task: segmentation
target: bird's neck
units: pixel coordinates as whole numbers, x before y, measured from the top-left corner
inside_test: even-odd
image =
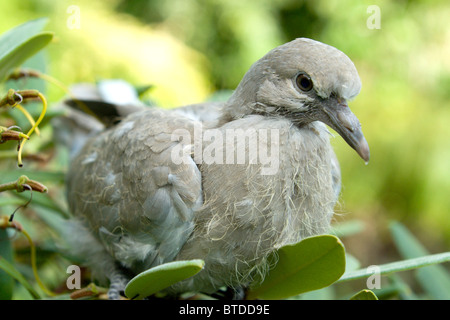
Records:
[[[255,97],[249,94],[244,90],[242,90],[241,84],[234,92],[225,104],[222,109],[222,113],[220,118],[219,125],[225,124],[234,120],[240,119],[255,112],[254,108],[255,104]]]
[[[219,127],[229,122],[243,118],[249,115],[259,115],[271,118],[284,118],[289,120],[296,127],[300,129],[308,126],[315,121],[312,117],[309,117],[307,113],[303,112],[300,116],[290,111],[282,106],[267,105],[256,101],[250,97],[235,92],[226,103],[222,109],[222,112],[218,124]]]
[[[222,110],[222,114],[219,124],[224,124],[231,121],[239,119],[252,114],[261,114],[259,106],[257,102],[257,96],[260,85],[265,75],[257,66],[259,65],[260,61],[257,61],[244,76],[243,78],[232,95],[225,104]]]

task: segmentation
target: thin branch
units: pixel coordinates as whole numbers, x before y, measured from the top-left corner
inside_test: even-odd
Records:
[[[37,191],[43,193],[47,192],[48,188],[39,182],[34,180],[29,179],[26,175],[22,175],[15,181],[2,184],[0,184],[0,192],[11,190],[15,190],[18,192],[22,192],[26,190],[29,190],[28,187],[32,189],[30,190]]]

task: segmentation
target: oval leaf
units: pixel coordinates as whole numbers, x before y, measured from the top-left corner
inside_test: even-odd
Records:
[[[306,292],[319,289],[328,286],[340,278],[345,270],[345,250],[341,242],[337,237],[330,235],[322,235],[304,239],[299,243],[292,245],[284,246],[277,251],[278,261],[276,265],[268,274],[261,284],[254,284],[250,289],[247,296],[248,299],[283,299]]]
[[[0,37],[0,81],[4,80],[12,68],[18,67],[30,57],[45,46],[51,39],[49,39],[48,33],[41,33],[41,32],[48,20],[47,18],[42,18],[38,19],[32,20],[20,25],[5,32]]]
[[[194,275],[203,269],[204,261],[197,259],[199,260],[176,261],[163,264],[150,269],[139,274],[128,283],[125,289],[125,295],[131,299],[142,299],[160,291],[178,282],[188,278]]]
[[[51,41],[53,37],[53,33],[49,32],[43,32],[30,38],[24,42],[17,46],[16,46],[4,56],[0,60],[0,81],[4,81],[11,71],[13,69],[19,66],[32,56],[43,48]]]
[[[378,300],[378,297],[370,290],[365,289],[363,290],[362,290],[350,298],[350,300]]]
[[[49,20],[46,18],[41,18],[32,20],[15,27],[5,32],[0,35],[0,61],[4,60],[4,57],[8,55],[19,46],[33,37],[40,33]]]

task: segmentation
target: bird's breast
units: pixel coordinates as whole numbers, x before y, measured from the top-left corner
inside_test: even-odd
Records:
[[[204,196],[204,205],[195,215],[195,229],[191,238],[180,254],[183,258],[200,258],[205,259],[206,266],[210,266],[209,273],[219,272],[214,276],[221,278],[221,273],[226,274],[224,267],[239,270],[239,274],[250,274],[260,267],[267,255],[275,249],[287,244],[298,242],[302,238],[327,231],[334,206],[334,193],[332,185],[330,157],[331,150],[326,129],[320,126],[312,128],[297,128],[284,119],[269,119],[259,116],[254,116],[231,122],[220,128],[224,138],[220,144],[216,143],[216,151],[223,154],[224,163],[203,163],[201,167]],[[230,163],[225,162],[228,148],[232,150],[229,156]],[[239,157],[245,160],[241,163],[232,163],[231,159],[238,161]],[[245,146],[238,147],[239,140]],[[234,134],[233,139],[229,138],[229,134]],[[237,135],[235,130],[241,130]]]

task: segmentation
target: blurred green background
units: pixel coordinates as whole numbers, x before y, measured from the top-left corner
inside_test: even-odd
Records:
[[[308,37],[334,46],[348,55],[355,63],[363,84],[361,94],[349,105],[360,120],[371,149],[371,161],[367,166],[339,136],[332,140],[341,163],[343,186],[341,199],[335,221],[336,226],[351,219],[363,222],[364,230],[344,240],[348,251],[358,258],[363,266],[388,262],[399,258],[393,247],[388,228],[389,222],[395,220],[403,222],[432,253],[448,251],[450,247],[450,32],[449,24],[450,4],[447,0],[427,1],[371,1],[329,0],[311,1],[289,0],[115,0],[99,1],[77,0],[23,0],[19,2],[3,0],[0,4],[0,32],[5,31],[19,24],[38,17],[50,17],[46,30],[55,31],[55,39],[45,51],[46,72],[68,86],[78,82],[92,82],[103,79],[122,78],[137,86],[152,84],[151,97],[158,105],[167,108],[206,100],[219,91],[234,89],[250,65],[274,47],[298,37]],[[49,102],[56,102],[66,95],[58,86],[46,85]],[[380,9],[380,29],[370,28],[374,12],[367,9],[374,4]],[[65,166],[62,162],[51,162],[46,166]],[[40,168],[32,163],[28,168]]]

